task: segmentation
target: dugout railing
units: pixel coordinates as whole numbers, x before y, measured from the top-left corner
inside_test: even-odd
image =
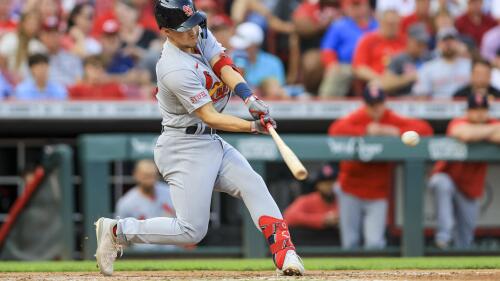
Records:
[[[399,254],[403,256],[423,256],[425,251],[423,216],[423,201],[426,176],[425,163],[440,160],[463,161],[479,161],[496,162],[500,161],[500,147],[492,144],[478,143],[467,145],[450,138],[441,137],[425,138],[415,147],[406,147],[398,138],[370,137],[366,138],[352,137],[336,138],[314,135],[287,135],[282,137],[300,159],[307,161],[331,161],[348,160],[373,161],[391,161],[401,163],[403,168],[404,182],[402,210],[403,216],[401,244],[400,248],[389,248],[385,251],[389,254]],[[96,245],[93,222],[99,217],[112,215],[112,201],[109,186],[109,164],[114,161],[132,161],[151,157],[157,135],[83,135],[78,139],[80,173],[82,177],[82,199],[84,238],[83,247],[83,258],[92,260]],[[225,135],[224,139],[230,143],[248,159],[255,170],[266,179],[266,162],[281,161],[281,157],[271,138],[266,136],[249,136]],[[195,250],[194,254],[213,254],[217,253],[240,254],[246,257],[264,257],[267,253],[267,246],[246,211],[243,220],[242,247],[206,247]],[[306,247],[298,250],[312,254],[356,253],[342,250],[337,247]]]

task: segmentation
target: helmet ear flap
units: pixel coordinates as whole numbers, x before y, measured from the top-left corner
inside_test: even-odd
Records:
[[[203,39],[207,39],[208,33],[207,24],[207,20],[205,15],[205,20],[204,20],[198,25],[201,27],[202,31],[201,35]]]

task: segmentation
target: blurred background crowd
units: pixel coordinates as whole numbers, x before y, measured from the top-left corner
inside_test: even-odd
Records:
[[[217,0],[196,0],[196,8],[207,13],[209,28],[231,55],[249,83],[260,96],[270,99],[298,99],[360,96],[366,84],[376,84],[391,97],[422,99],[447,99],[475,94],[500,96],[500,0]],[[163,41],[153,15],[153,1],[136,0],[85,1],[81,0],[1,0],[0,5],[0,99],[13,100],[147,100],[154,99],[155,85],[155,64],[160,55]]]

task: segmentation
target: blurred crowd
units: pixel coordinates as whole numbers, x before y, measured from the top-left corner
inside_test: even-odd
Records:
[[[500,96],[500,0],[222,0],[195,0],[196,7],[207,14],[209,28],[231,56],[249,83],[260,96],[269,99],[298,99],[361,96],[365,86],[374,84],[392,97],[424,99],[434,98],[447,99],[479,93],[484,96]],[[58,100],[88,100],[153,99],[155,91],[155,66],[165,39],[159,31],[153,13],[154,1],[136,0],[85,1],[81,0],[1,0],[0,5],[0,99],[27,100],[51,99]]]

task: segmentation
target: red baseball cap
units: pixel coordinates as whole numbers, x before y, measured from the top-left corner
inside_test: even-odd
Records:
[[[120,29],[120,26],[118,22],[114,19],[109,19],[105,21],[104,21],[101,27],[101,30],[103,34],[113,34],[117,33]]]

